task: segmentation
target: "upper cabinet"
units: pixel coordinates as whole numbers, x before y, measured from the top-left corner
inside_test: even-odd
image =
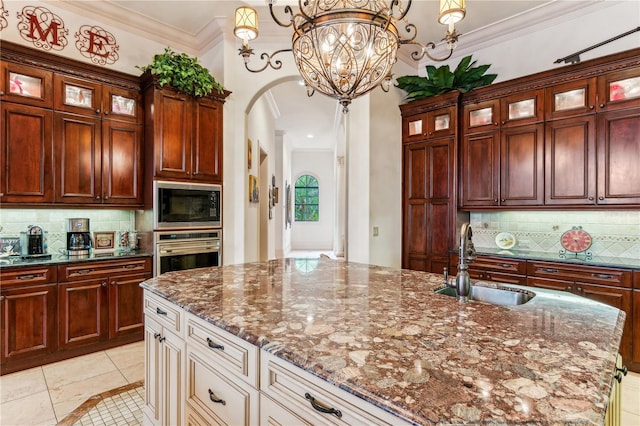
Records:
[[[4,41],[2,52],[0,91],[2,127],[0,166],[0,200],[8,206],[29,204],[98,205],[128,207],[141,207],[143,203],[143,109],[138,77],[128,75],[36,51]]]
[[[144,84],[145,126],[145,142],[148,155],[154,160],[146,165],[152,169],[147,175],[151,175],[154,179],[187,180],[202,182],[222,183],[222,171],[223,103],[229,92],[222,94],[213,93],[207,97],[195,98],[176,91],[171,88],[157,88],[152,78],[149,74]]]
[[[640,48],[595,60],[484,87],[462,95],[463,113],[462,119],[460,207],[464,210],[529,207],[584,207],[640,205],[640,151],[638,141],[640,130]]]

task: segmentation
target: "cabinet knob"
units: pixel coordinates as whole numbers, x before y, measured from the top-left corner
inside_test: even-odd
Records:
[[[605,107],[605,103],[601,103],[599,106],[600,108],[604,108]]]
[[[105,195],[104,200],[108,200],[109,198],[110,197],[106,196]]]
[[[107,282],[105,281],[104,280],[101,284],[102,287],[107,287]]]
[[[603,199],[604,201],[604,197],[602,196],[598,197],[598,199],[602,201]]]
[[[590,105],[589,108],[591,110],[592,110],[596,107],[594,105]]]
[[[497,126],[500,124],[497,122],[492,123],[495,125],[493,126]]]
[[[117,281],[112,281],[111,284],[112,286],[116,286],[118,284]]]
[[[96,109],[96,113],[99,114],[101,113],[101,110],[100,109]]]
[[[566,291],[571,291],[571,289],[572,289],[570,285],[566,287]]]
[[[100,200],[101,198],[98,194],[95,198],[96,200]]]
[[[502,121],[501,124],[504,125],[506,124],[506,121]]]
[[[185,173],[188,175],[190,175],[190,172],[188,171]]]
[[[104,114],[105,115],[109,115],[109,111],[105,111]]]
[[[504,197],[502,200],[501,198],[501,202],[505,202],[505,201]]]
[[[2,91],[0,91],[0,96],[3,96],[4,94],[4,92]]]
[[[579,287],[575,290],[579,293],[583,293],[583,289],[580,287]]]
[[[594,201],[594,197],[591,196],[589,197],[588,198],[589,201]]]
[[[494,203],[497,203],[498,201],[498,199],[494,199]]]

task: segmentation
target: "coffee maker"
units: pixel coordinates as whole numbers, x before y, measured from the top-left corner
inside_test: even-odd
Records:
[[[23,258],[49,258],[52,256],[47,253],[46,233],[40,226],[34,225],[29,225],[27,232],[20,232],[21,256]]]
[[[89,218],[70,218],[68,221],[67,244],[67,254],[70,256],[88,256],[92,245],[91,237],[89,227]]]

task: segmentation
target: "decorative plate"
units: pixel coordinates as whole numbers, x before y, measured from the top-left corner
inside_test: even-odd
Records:
[[[591,235],[580,227],[573,227],[572,229],[567,231],[562,234],[560,241],[563,248],[568,251],[576,253],[585,251],[589,249],[592,244],[592,239]]]
[[[495,241],[497,246],[501,249],[509,249],[515,246],[516,242],[516,240],[514,236],[510,233],[506,232],[501,232],[496,236]]]

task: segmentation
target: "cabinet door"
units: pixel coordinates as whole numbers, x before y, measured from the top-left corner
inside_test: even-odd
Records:
[[[640,107],[640,68],[635,68],[622,71],[614,72],[598,77],[598,111],[611,111],[616,109],[620,109]]]
[[[501,130],[500,171],[500,204],[505,206],[542,205],[544,196],[544,159],[543,155],[544,143],[544,124],[537,124],[510,128]]]
[[[591,78],[580,80],[549,87],[545,89],[545,111],[547,115],[545,118],[549,120],[587,114],[595,112],[596,100],[596,78]]]
[[[575,293],[593,300],[618,308],[626,313],[626,317],[620,351],[621,354],[624,359],[630,359],[632,352],[632,334],[633,330],[632,323],[632,307],[633,291],[630,289],[622,289],[613,287],[592,285],[578,282],[574,286]]]
[[[145,398],[143,410],[145,417],[150,420],[152,424],[157,425],[161,424],[161,402],[160,398],[163,393],[161,386],[162,363],[161,354],[161,343],[157,340],[162,334],[162,326],[149,317],[145,317],[144,331],[145,363]]]
[[[474,104],[465,105],[463,111],[463,123],[464,133],[472,133],[492,131],[500,126],[500,100],[491,100]]]
[[[0,112],[2,119],[0,162],[0,179],[2,187],[0,191],[0,202],[38,203],[52,202],[54,197],[53,190],[53,114],[51,110],[29,106],[25,106],[6,102],[0,102]]]
[[[498,202],[500,167],[500,131],[495,132],[465,135],[463,139],[461,156],[462,160],[461,186],[462,190],[461,199],[464,207],[488,206],[497,206]]]
[[[404,267],[417,270],[441,273],[443,268],[447,266],[453,212],[455,211],[453,187],[455,168],[453,139],[445,139],[435,142],[405,145],[405,158],[404,162],[405,178],[405,199],[404,204],[405,212],[403,237],[404,253]]]
[[[544,121],[544,92],[542,89],[534,91],[516,94],[502,98],[500,107],[501,127],[509,127],[535,123]]]
[[[454,135],[457,127],[457,106],[452,106],[443,108],[437,110],[411,116],[403,117],[403,142],[410,142],[428,139],[434,139]]]
[[[18,288],[12,288],[4,289],[0,294],[0,313],[1,343],[0,359],[2,363],[23,358],[46,355],[55,351],[57,347],[56,336],[56,306],[57,296],[56,283]]]
[[[91,81],[78,79],[58,74],[54,75],[54,106],[56,110],[69,112],[84,115],[98,117],[102,115],[102,86],[98,83]]]
[[[155,90],[154,99],[154,113],[153,122],[155,161],[155,176],[170,178],[189,178],[191,173],[191,144],[192,120],[189,96],[170,91]]]
[[[633,314],[631,318],[627,318],[626,322],[631,322],[633,329],[632,334],[633,346],[633,350],[631,359],[633,363],[640,365],[640,271],[635,271],[635,289],[633,292]]]
[[[140,93],[106,85],[102,87],[103,117],[113,120],[124,121],[142,124],[143,120],[142,103]]]
[[[213,182],[222,182],[222,152],[223,148],[222,139],[222,105],[218,103],[205,99],[198,99],[193,101],[192,166],[192,178],[200,181]]]
[[[53,105],[53,72],[41,70],[27,66],[8,62],[0,62],[1,79],[0,80],[0,94],[2,103],[7,102],[11,102],[45,108],[51,108]]]
[[[545,152],[545,205],[595,205],[596,184],[595,115],[588,115],[578,117],[546,122]]]
[[[107,279],[101,279],[58,284],[58,345],[60,349],[65,349],[105,341],[108,337],[108,290]]]
[[[120,205],[141,205],[143,201],[143,170],[142,127],[136,124],[103,119],[101,136],[102,142],[102,170],[101,183],[102,191],[101,195],[104,203]]]
[[[56,202],[82,204],[101,203],[101,166],[100,119],[56,112],[54,125],[56,164]]]
[[[113,277],[109,279],[109,338],[113,338],[129,334],[138,333],[142,331],[144,323],[143,304],[143,291],[139,284],[150,277],[150,273],[141,275]]]
[[[606,205],[625,204],[640,204],[640,143],[638,137],[640,133],[640,108],[635,109],[615,111],[599,114],[598,131],[598,204]]]

